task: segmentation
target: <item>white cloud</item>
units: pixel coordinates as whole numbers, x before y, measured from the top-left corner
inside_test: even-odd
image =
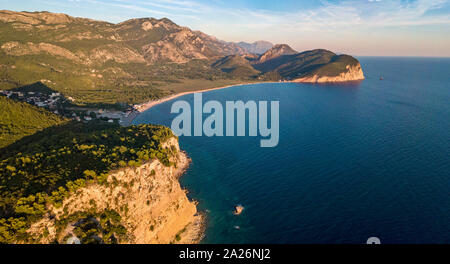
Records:
[[[444,24],[450,24],[450,17],[449,13],[427,17],[423,16],[427,11],[437,9],[443,6],[448,0],[420,0],[412,1],[392,0],[388,1],[374,0],[345,0],[338,3],[333,3],[326,1],[321,1],[321,6],[307,10],[295,10],[284,12],[275,12],[266,10],[223,7],[214,6],[214,1],[207,4],[200,3],[194,0],[154,0],[150,1],[138,0],[83,0],[88,2],[140,12],[155,16],[164,16],[174,19],[181,18],[203,21],[203,24],[216,23],[238,24],[244,27],[254,28],[254,25],[260,24],[266,28],[270,27],[292,31],[312,31],[316,30],[327,31],[352,27],[372,27],[395,26]],[[182,22],[190,23],[188,19]],[[78,2],[79,0],[68,0]]]
[[[405,3],[399,0],[395,1],[370,0],[366,2],[362,1],[345,1],[335,4],[324,1],[322,6],[315,9],[280,13],[275,13],[252,11],[240,11],[245,14],[246,20],[250,22],[249,25],[253,25],[252,21],[263,19],[264,23],[271,22],[274,27],[291,31],[329,31],[339,29],[344,29],[358,27],[382,27],[405,26],[427,25],[440,24],[450,24],[450,15],[446,14],[429,17],[424,16],[427,11],[437,9],[443,6],[448,1],[442,0],[435,1],[421,0],[409,3]],[[245,27],[245,22],[241,24]]]

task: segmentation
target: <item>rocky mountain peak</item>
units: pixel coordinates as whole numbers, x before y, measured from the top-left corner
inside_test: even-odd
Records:
[[[258,62],[261,63],[263,63],[269,60],[282,56],[286,55],[290,55],[297,54],[298,52],[294,50],[289,46],[286,44],[277,44],[267,51],[260,57]]]

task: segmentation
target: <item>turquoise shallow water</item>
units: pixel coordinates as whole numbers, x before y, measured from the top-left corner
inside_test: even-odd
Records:
[[[181,182],[190,192],[190,197],[199,201],[200,209],[207,212],[208,224],[204,243],[365,243],[368,237],[379,237],[382,243],[450,243],[450,59],[414,58],[360,58],[367,79],[358,85],[316,85],[281,83],[238,86],[204,93],[203,100],[216,100],[223,102],[230,100],[280,100],[280,142],[276,148],[259,148],[259,137],[180,137],[180,145],[194,161]],[[136,118],[133,123],[157,123],[169,126],[176,115],[169,114],[172,101],[154,107]],[[243,215],[235,216],[231,213],[237,203],[245,205]],[[193,103],[193,94],[177,98]]]

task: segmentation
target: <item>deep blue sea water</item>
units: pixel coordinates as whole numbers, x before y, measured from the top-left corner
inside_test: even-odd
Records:
[[[283,83],[239,86],[203,93],[203,101],[216,100],[223,102],[230,100],[278,100],[280,104],[280,142],[276,148],[259,148],[259,137],[180,137],[180,145],[194,161],[180,181],[190,191],[189,196],[198,201],[200,210],[207,212],[208,222],[204,243],[365,243],[368,237],[378,236],[382,243],[450,243],[450,59],[426,58],[359,58],[367,79],[358,85],[316,85]],[[170,115],[171,102],[167,102],[151,109],[136,118],[134,123],[155,123],[169,126],[176,115]],[[236,216],[231,213],[237,203],[246,207],[242,215]],[[193,94],[177,98],[193,103]]]

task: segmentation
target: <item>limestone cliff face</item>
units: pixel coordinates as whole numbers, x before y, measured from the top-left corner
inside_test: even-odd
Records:
[[[293,80],[293,82],[306,83],[329,83],[344,82],[364,80],[365,78],[363,71],[360,64],[359,63],[355,65],[347,65],[346,67],[346,71],[340,73],[339,75],[335,76],[323,76],[316,74],[299,78]]]
[[[127,238],[117,241],[121,243],[195,243],[200,240],[203,217],[197,211],[195,202],[189,200],[186,195],[186,191],[181,188],[179,183],[178,178],[188,166],[189,160],[185,153],[180,152],[177,139],[173,138],[164,144],[168,148],[176,149],[177,153],[172,161],[175,165],[167,167],[157,160],[154,160],[136,168],[124,168],[109,174],[105,185],[92,184],[78,190],[68,198],[64,200],[62,207],[50,209],[53,212],[31,226],[29,233],[40,243],[48,243],[56,240],[61,243],[66,243],[67,238],[75,236],[74,229],[78,220],[68,222],[63,231],[57,231],[57,222],[63,219],[81,212],[113,210],[119,213],[121,217],[121,224],[127,229]],[[48,233],[46,237],[41,237],[44,232]]]

